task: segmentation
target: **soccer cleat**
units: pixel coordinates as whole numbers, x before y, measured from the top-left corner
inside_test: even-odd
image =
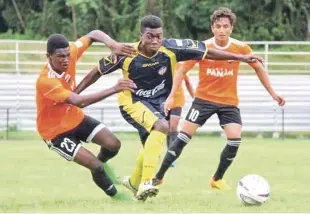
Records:
[[[134,196],[136,195],[138,190],[133,186],[132,185],[130,182],[130,176],[126,176],[126,178],[125,176],[122,182],[123,186],[124,186],[131,191],[133,191],[131,192],[135,195]]]
[[[224,191],[230,190],[232,188],[225,182],[226,181],[222,179],[215,181],[213,177],[210,180],[210,184],[212,188],[214,188]]]
[[[159,190],[157,186],[154,186],[153,179],[148,181],[147,181],[144,183],[139,185],[139,187],[138,191],[136,195],[137,200],[144,201],[149,197],[155,197],[158,193]]]

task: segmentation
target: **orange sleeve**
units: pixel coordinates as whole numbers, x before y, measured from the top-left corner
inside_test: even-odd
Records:
[[[37,89],[41,95],[42,94],[45,97],[51,100],[58,102],[64,102],[69,96],[71,92],[71,91],[64,88],[59,80],[55,79],[42,79],[38,81],[37,85]]]
[[[76,48],[77,59],[79,59],[84,52],[89,46],[90,44],[90,40],[84,37],[82,37],[80,38],[74,42],[74,45]]]

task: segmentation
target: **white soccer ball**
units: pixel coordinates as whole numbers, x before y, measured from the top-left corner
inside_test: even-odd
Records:
[[[243,204],[250,205],[259,205],[265,202],[270,196],[270,188],[268,183],[266,179],[259,175],[252,174],[244,177],[239,180],[237,187],[237,195],[239,199]]]

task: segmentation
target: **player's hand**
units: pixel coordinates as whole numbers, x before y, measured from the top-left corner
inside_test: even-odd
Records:
[[[175,99],[171,96],[167,96],[169,97],[167,98],[164,104],[164,111],[166,116],[168,115],[169,111],[170,111],[172,106],[173,106],[174,100]]]
[[[115,91],[117,93],[124,90],[129,90],[133,92],[135,91],[133,90],[137,88],[136,84],[131,80],[129,79],[120,79],[113,88]]]
[[[259,62],[263,64],[264,60],[260,57],[255,55],[238,55],[240,56],[239,60],[247,63],[253,63],[258,61]]]
[[[120,55],[128,56],[132,56],[132,55],[136,54],[137,51],[136,50],[133,46],[129,45],[116,42],[110,47],[110,48],[113,54]]]
[[[272,98],[276,101],[277,101],[279,106],[284,106],[286,102],[284,98],[281,96],[277,94],[273,94],[275,95],[272,95]]]

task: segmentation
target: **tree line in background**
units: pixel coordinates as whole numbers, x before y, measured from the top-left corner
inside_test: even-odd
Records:
[[[1,38],[43,39],[54,33],[61,33],[65,35],[70,39],[74,39],[94,29],[100,29],[107,33],[119,41],[128,42],[136,41],[139,37],[139,24],[141,17],[148,14],[152,14],[160,16],[164,22],[165,36],[167,37],[201,39],[208,38],[212,36],[210,29],[210,16],[215,9],[222,6],[231,8],[237,15],[237,23],[235,26],[233,36],[238,39],[243,40],[310,40],[310,0],[217,0],[215,4],[213,0],[0,0],[0,31],[2,34]]]

